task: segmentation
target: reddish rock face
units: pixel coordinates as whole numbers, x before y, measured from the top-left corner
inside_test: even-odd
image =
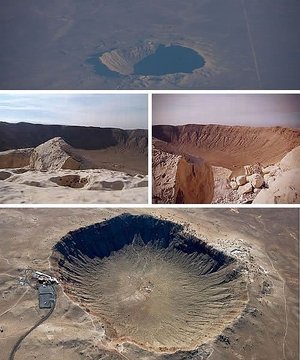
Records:
[[[300,129],[281,128],[277,127],[263,128],[236,126],[210,125],[199,125],[193,124],[179,126],[159,125],[153,126],[153,134],[155,146],[167,152],[181,154],[185,153],[196,157],[200,157],[206,161],[211,165],[224,167],[229,169],[236,173],[235,176],[244,174],[244,165],[260,163],[266,166],[278,162],[291,150],[300,145]],[[240,167],[242,172],[238,173]]]
[[[212,167],[202,160],[191,157],[186,157],[181,158],[178,163],[176,175],[175,186],[175,202],[178,203],[189,204],[202,203],[204,204],[211,203],[214,193],[214,181]]]

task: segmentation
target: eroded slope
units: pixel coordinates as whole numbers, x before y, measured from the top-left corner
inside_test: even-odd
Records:
[[[211,165],[224,167],[232,170],[249,164],[260,163],[266,166],[279,161],[291,150],[300,144],[300,130],[280,127],[260,128],[237,126],[209,125],[194,125],[170,126],[172,125],[157,125],[153,126],[153,134],[155,146],[167,152],[181,154],[188,154],[201,157],[210,163]]]

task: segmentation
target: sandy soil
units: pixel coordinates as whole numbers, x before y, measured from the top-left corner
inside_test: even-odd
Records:
[[[278,209],[105,209],[0,209],[1,238],[0,243],[0,344],[3,358],[6,359],[17,339],[47,312],[38,308],[36,291],[23,282],[24,270],[30,268],[41,271],[50,271],[48,259],[52,248],[67,232],[111,217],[126,212],[137,214],[146,213],[183,224],[188,231],[203,239],[213,246],[235,257],[244,264],[249,281],[248,290],[249,300],[243,315],[218,338],[193,351],[165,355],[147,351],[126,342],[117,346],[111,343],[99,320],[74,303],[57,287],[57,305],[51,317],[28,336],[16,354],[16,360],[46,357],[50,360],[59,358],[70,359],[150,359],[173,360],[186,359],[221,360],[254,358],[258,360],[292,360],[298,358],[299,286],[298,272],[299,268],[299,209]]]

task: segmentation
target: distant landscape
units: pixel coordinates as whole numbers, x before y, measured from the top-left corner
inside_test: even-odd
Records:
[[[49,2],[40,2],[28,0],[25,7],[22,2],[6,1],[0,15],[1,50],[0,61],[0,89],[299,89],[299,65],[300,60],[299,43],[299,2],[295,0],[236,0],[218,1],[214,0],[166,1],[157,0],[107,1],[56,0]]]

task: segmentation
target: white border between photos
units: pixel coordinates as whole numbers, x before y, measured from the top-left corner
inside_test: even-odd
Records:
[[[152,95],[157,94],[186,94],[211,95],[222,94],[233,95],[246,94],[266,95],[271,94],[276,95],[300,95],[300,90],[0,90],[0,94],[28,94],[32,95],[37,94],[41,95],[74,94],[101,94],[120,95],[124,94],[148,95],[148,199],[147,203],[141,204],[108,204],[104,203],[96,204],[92,203],[64,204],[60,203],[54,204],[45,203],[41,204],[0,204],[0,209],[7,208],[93,208],[97,209],[106,208],[167,208],[172,209],[176,208],[180,209],[191,208],[296,208],[300,208],[300,204],[212,204],[152,204]]]

